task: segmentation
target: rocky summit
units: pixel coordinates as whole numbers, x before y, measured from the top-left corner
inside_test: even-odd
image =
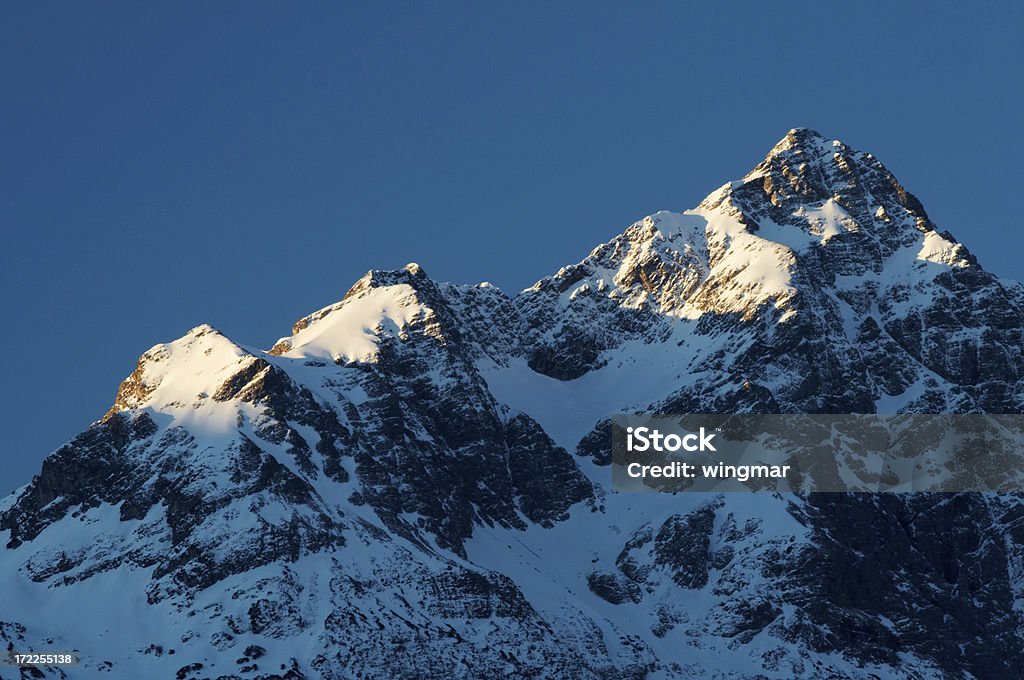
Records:
[[[610,416],[616,413],[1021,413],[1024,402],[1024,288],[988,273],[962,243],[933,223],[921,204],[875,157],[806,129],[793,129],[744,178],[723,185],[690,211],[655,213],[513,297],[492,286],[436,283],[418,266],[366,273],[337,303],[306,316],[269,351],[256,351],[204,325],[144,353],[104,417],[48,457],[33,481],[0,502],[0,640],[8,650],[76,650],[78,666],[23,668],[22,677],[299,678],[1004,678],[1024,676],[1024,508],[1017,497],[973,494],[628,494],[610,489]]]

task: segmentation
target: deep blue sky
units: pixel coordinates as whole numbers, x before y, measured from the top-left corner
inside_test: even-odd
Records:
[[[0,13],[0,317],[3,325],[0,493],[28,481],[44,455],[104,413],[141,351],[207,321],[242,343],[267,347],[299,317],[337,299],[368,268],[392,268],[416,260],[437,280],[489,281],[512,292],[582,256],[635,219],[660,209],[686,209],[722,183],[746,173],[791,126],[809,126],[877,154],[921,200],[940,227],[951,230],[997,274],[1024,280],[1021,216],[1024,14],[1019,3],[709,3],[532,2],[520,3],[145,3],[8,3]]]

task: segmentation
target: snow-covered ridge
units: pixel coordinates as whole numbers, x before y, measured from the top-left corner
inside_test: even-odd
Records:
[[[740,338],[714,340],[713,326],[734,315],[771,333],[812,313],[806,300],[825,297],[832,312],[844,318],[845,342],[857,343],[857,328],[867,324],[899,326],[935,301],[934,280],[945,272],[978,267],[964,247],[932,225],[921,207],[871,154],[865,154],[808,129],[793,129],[743,179],[726,183],[693,209],[680,213],[661,211],[630,225],[622,234],[594,248],[587,257],[509,298],[491,285],[461,286],[433,282],[416,263],[395,271],[371,271],[353,285],[344,298],[297,321],[290,336],[279,340],[267,353],[257,352],[318,394],[326,394],[317,365],[343,366],[378,363],[382,345],[397,347],[421,338],[441,347],[453,341],[475,358],[505,368],[518,358],[535,371],[569,381],[601,367],[633,365],[627,346],[670,342],[690,349],[659,361],[692,368],[728,346],[737,349],[750,343]],[[155,347],[140,359],[140,370],[126,381],[114,410],[148,407],[179,419],[195,417],[199,402],[253,355],[211,329],[198,328],[177,342]],[[770,367],[745,373],[741,382],[774,380]],[[809,282],[807,265],[820,268],[825,263],[825,279]],[[896,387],[876,387],[876,400],[890,400]],[[230,427],[230,416],[209,417],[210,427]],[[168,370],[176,374],[172,382],[163,385]],[[736,378],[723,376],[722,389]],[[909,382],[927,379],[928,370]]]
[[[417,265],[367,273],[338,301],[303,318],[269,351],[248,348],[205,325],[143,354],[107,416],[49,457],[35,480],[0,504],[0,594],[0,640],[18,647],[49,641],[80,648],[86,661],[71,677],[393,677],[830,677],[1009,677],[1024,663],[1019,505],[1012,499],[701,497],[610,493],[606,417],[617,412],[1022,412],[1024,397],[1024,291],[985,272],[960,243],[936,228],[918,203],[874,157],[805,129],[793,129],[750,174],[722,186],[690,211],[655,213],[513,297],[493,287],[436,283]],[[920,633],[941,627],[941,641]]]

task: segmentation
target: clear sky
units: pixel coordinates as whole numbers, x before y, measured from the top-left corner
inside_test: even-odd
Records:
[[[986,268],[1009,278],[1024,279],[1021,213],[1024,12],[1018,2],[621,3],[591,2],[353,3],[7,3],[0,12],[0,313],[3,325],[0,494],[28,481],[48,452],[101,416],[141,352],[207,321],[241,343],[268,348],[299,316],[337,300],[364,271],[418,262],[437,280],[490,281],[512,292],[582,256],[646,213],[690,208],[723,182],[743,176],[790,127],[808,126],[876,154],[923,202],[935,221],[967,244]]]

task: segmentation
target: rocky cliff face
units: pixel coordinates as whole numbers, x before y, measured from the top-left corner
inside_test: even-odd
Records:
[[[986,273],[961,243],[932,224],[920,203],[873,157],[807,130],[793,130],[744,179],[726,184],[690,212],[654,214],[513,298],[486,284],[463,286],[434,282],[417,266],[367,273],[338,303],[305,317],[267,353],[244,348],[206,325],[144,354],[104,418],[47,458],[34,481],[0,503],[0,638],[12,649],[78,649],[81,666],[36,670],[53,677],[657,677],[1014,677],[1024,674],[1022,509],[1016,498],[973,495],[719,496],[611,493],[607,417],[616,412],[1020,412],[1024,401],[1024,289]]]

